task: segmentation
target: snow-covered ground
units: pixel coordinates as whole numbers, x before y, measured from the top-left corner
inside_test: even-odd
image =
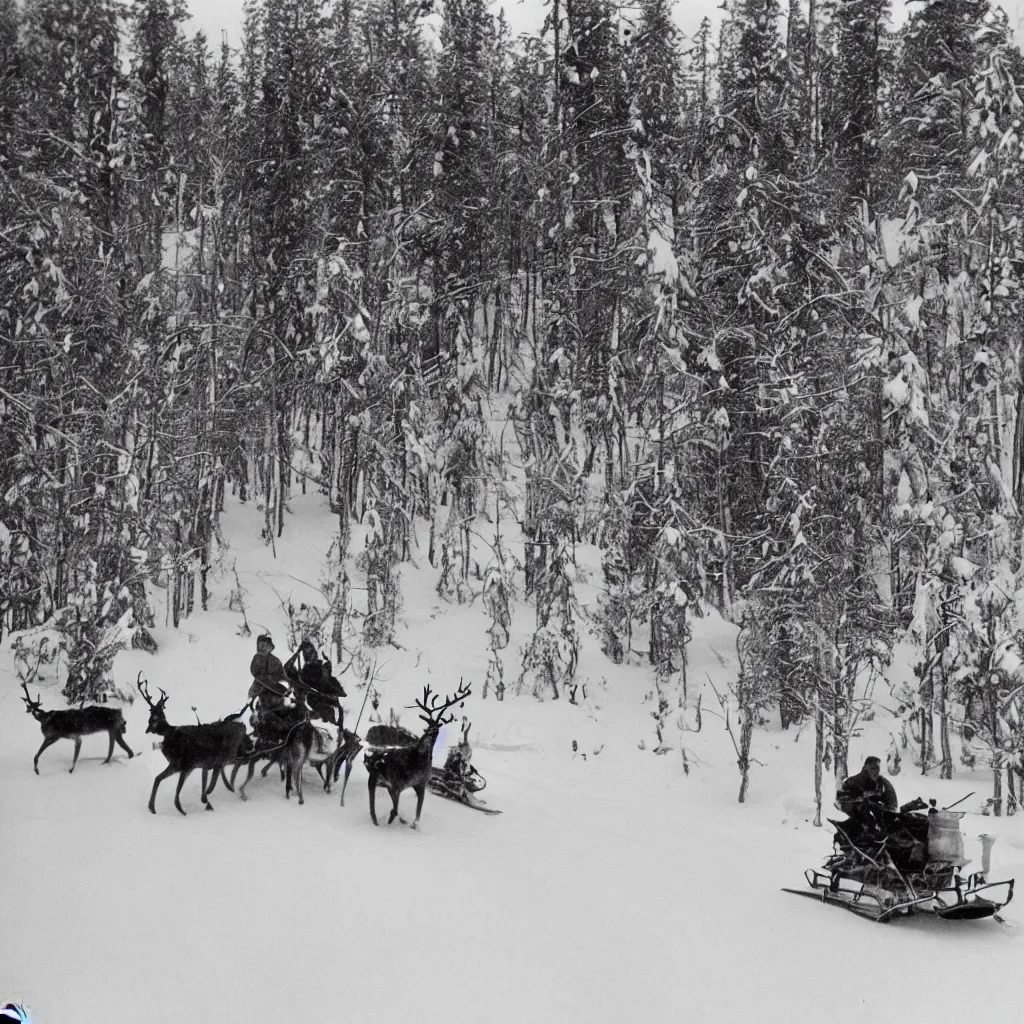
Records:
[[[932,1021],[1017,1019],[1017,973],[1024,955],[1017,904],[1005,910],[1006,923],[903,920],[883,926],[782,893],[828,852],[830,834],[811,825],[813,735],[771,728],[757,732],[749,802],[738,806],[735,755],[708,691],[701,733],[668,731],[675,752],[656,757],[648,669],[608,663],[587,635],[579,675],[588,682],[586,701],[482,698],[488,622],[480,603],[450,606],[434,594],[435,575],[421,550],[415,566],[403,565],[399,648],[377,651],[382,714],[394,706],[411,725],[416,712],[404,710],[426,682],[444,692],[464,677],[476,691],[467,703],[476,766],[489,780],[485,798],[505,813],[492,817],[428,795],[419,831],[370,823],[363,765],[356,765],[343,808],[307,774],[305,807],[286,800],[275,774],[252,782],[248,804],[217,787],[214,813],[202,812],[197,773],[183,789],[184,819],[172,809],[173,779],[162,784],[154,817],[145,809],[153,779],[166,763],[144,731],[148,710],[141,700],[126,710],[128,743],[142,756],[104,766],[106,736],[86,737],[78,767],[69,775],[72,746],[63,741],[43,753],[37,778],[30,763],[42,736],[23,708],[6,638],[0,656],[0,998],[28,1003],[36,1024],[154,1024],[185,1019],[218,1024],[278,1020],[465,1022],[576,1021]],[[119,685],[131,687],[138,671],[168,691],[171,722],[212,721],[244,704],[255,637],[238,636],[241,615],[227,608],[236,565],[254,632],[269,627],[282,653],[287,635],[280,597],[325,603],[318,591],[335,522],[318,497],[295,497],[276,559],[259,538],[262,517],[254,507],[230,502],[212,610],[156,632],[160,654],[124,653],[115,667]],[[734,668],[734,628],[713,615],[696,624],[689,669],[693,687],[710,676],[720,688]],[[1024,876],[1024,819],[966,816],[968,856],[979,858],[978,832],[996,833],[992,876]],[[961,774],[950,783],[901,775],[893,779],[901,799],[936,796],[943,805],[977,789],[964,808],[978,810],[990,784],[986,774]],[[519,606],[505,659],[507,683],[517,675],[516,653],[531,624],[532,609]],[[875,736],[856,742],[850,763],[884,749],[885,723],[877,723]],[[595,592],[596,556],[583,550],[580,563],[592,573],[578,584],[584,601]],[[347,676],[349,724],[363,694]],[[437,763],[457,736],[454,725],[437,746]],[[43,688],[44,707],[62,706],[55,692]],[[407,790],[401,806],[411,814],[415,796]]]

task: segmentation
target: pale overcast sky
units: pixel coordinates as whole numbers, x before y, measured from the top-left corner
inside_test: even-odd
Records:
[[[231,45],[239,44],[241,32],[243,0],[186,0],[193,17],[186,27],[189,32],[201,30],[205,32],[212,47],[219,45],[221,29],[227,30]],[[492,6],[496,11],[500,5],[505,8],[507,20],[514,31],[527,31],[536,30],[542,21],[546,5],[542,0],[492,0]],[[708,15],[716,20],[721,12],[717,9],[721,0],[677,0],[676,7],[677,20],[684,32],[693,33],[703,16]]]
[[[193,18],[186,26],[190,32],[204,30],[213,49],[219,45],[222,30],[227,30],[230,44],[237,45],[240,41],[241,33],[243,0],[185,0]],[[539,28],[550,0],[491,0],[493,9],[503,6],[509,23],[514,32],[535,31]],[[675,0],[676,21],[687,35],[693,34],[705,14],[717,23],[721,15],[720,0]],[[1021,19],[1024,0],[1002,0],[1001,6],[1009,13],[1011,25],[1017,32],[1018,41],[1024,40],[1024,35],[1021,31]],[[916,0],[892,0],[894,24],[902,24],[908,14],[907,7]],[[789,5],[783,2],[783,9]]]

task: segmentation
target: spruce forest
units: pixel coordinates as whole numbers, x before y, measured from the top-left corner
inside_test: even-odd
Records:
[[[103,695],[119,650],[153,644],[150,586],[166,588],[174,628],[206,606],[225,494],[260,503],[268,547],[287,531],[289,494],[322,491],[337,519],[336,594],[345,594],[353,523],[368,524],[365,645],[387,647],[402,600],[400,571],[421,525],[443,600],[467,602],[476,588],[493,623],[484,699],[570,698],[582,631],[593,630],[611,662],[644,661],[657,693],[657,740],[691,699],[686,650],[696,619],[713,609],[738,626],[739,671],[728,692],[744,800],[754,730],[768,720],[813,723],[819,822],[823,789],[846,778],[848,742],[872,715],[895,715],[889,761],[949,779],[959,763],[992,770],[991,812],[1012,813],[1024,799],[1024,592],[1022,588],[1024,172],[1021,137],[1024,62],[1004,13],[984,0],[923,0],[896,30],[889,0],[727,0],[721,25],[682,37],[668,1],[550,0],[541,32],[516,38],[482,0],[249,0],[240,50],[188,35],[184,0],[0,0],[0,609],[5,635],[49,623],[67,646],[69,703]],[[597,614],[584,617],[574,597],[574,559],[578,544],[600,547],[604,594]],[[509,601],[536,606],[535,633],[520,651],[508,646]],[[885,681],[896,644],[913,643],[913,685]],[[522,502],[508,485],[511,469],[522,475]]]

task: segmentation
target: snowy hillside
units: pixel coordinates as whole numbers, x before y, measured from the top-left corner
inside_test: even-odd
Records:
[[[476,765],[489,781],[485,797],[505,813],[492,818],[428,794],[420,830],[370,823],[363,765],[354,771],[343,809],[307,775],[305,807],[286,801],[276,774],[252,782],[248,804],[217,787],[214,813],[202,812],[196,775],[183,789],[184,819],[172,809],[172,780],[159,790],[156,817],[146,813],[149,788],[165,761],[144,732],[147,708],[138,699],[127,711],[129,745],[142,756],[101,765],[106,737],[87,737],[73,776],[70,742],[44,752],[38,779],[31,770],[40,730],[24,711],[6,642],[0,696],[0,811],[3,823],[0,892],[6,926],[0,944],[0,997],[24,1000],[38,1024],[152,1024],[188,1019],[221,1024],[275,1019],[503,1022],[547,1021],[950,1020],[1016,1012],[1011,982],[1023,950],[1017,905],[1007,908],[1006,923],[917,920],[878,925],[780,892],[823,858],[831,837],[810,825],[813,746],[803,734],[758,731],[749,802],[738,806],[734,754],[708,691],[701,733],[673,731],[675,752],[654,755],[649,676],[642,667],[612,666],[586,635],[579,672],[588,696],[577,704],[510,695],[502,702],[479,696],[486,663],[486,618],[478,605],[443,604],[433,591],[436,575],[421,556],[403,570],[404,605],[395,648],[379,650],[376,678],[382,716],[411,702],[425,682],[444,692],[464,677],[476,691],[467,703]],[[254,638],[237,635],[242,616],[226,608],[236,566],[253,628],[270,628],[283,648],[287,628],[279,599],[314,600],[335,522],[317,497],[296,498],[275,559],[261,541],[258,510],[229,500],[212,610],[157,633],[160,654],[122,654],[114,674],[128,688],[139,671],[168,692],[170,721],[212,720],[243,705]],[[690,679],[723,683],[732,665],[734,629],[714,616],[699,622],[691,648]],[[972,814],[963,821],[969,856],[978,857],[977,833],[997,831],[993,875],[1024,874],[1024,827],[1018,818],[984,819]],[[949,783],[896,777],[901,800],[920,794],[948,802],[984,785],[962,774]],[[364,691],[347,675],[346,711],[353,722]],[[510,651],[525,638],[531,609],[518,607]],[[853,748],[853,763],[870,751],[865,739]],[[58,706],[55,692],[42,688],[44,706]],[[434,760],[455,737],[442,735]],[[688,776],[678,748],[687,744]]]

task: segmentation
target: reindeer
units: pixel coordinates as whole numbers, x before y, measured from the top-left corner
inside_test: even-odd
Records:
[[[317,743],[317,731],[309,720],[308,710],[295,708],[293,714],[300,715],[288,728],[286,718],[283,723],[288,730],[282,741],[272,748],[254,752],[248,757],[248,773],[238,792],[243,801],[248,799],[245,789],[253,777],[257,762],[266,756],[270,759],[260,775],[264,777],[275,762],[280,764],[286,783],[286,798],[290,798],[293,782],[300,805],[304,804],[302,769]],[[241,765],[237,763],[231,777],[233,783]]]
[[[344,728],[344,715],[343,710],[341,716],[336,736],[332,730],[315,725],[315,747],[311,750],[309,761],[322,779],[324,792],[330,793],[332,785],[337,781],[341,771],[342,762],[345,764],[345,777],[341,795],[341,806],[344,806],[344,792],[351,774],[355,758],[362,747],[362,740],[354,733]]]
[[[93,706],[65,710],[43,711],[41,707],[41,698],[31,699],[26,683],[21,683],[25,696],[21,698],[26,705],[26,709],[40,725],[45,740],[35,755],[33,763],[35,774],[39,774],[38,761],[42,752],[60,739],[73,739],[75,746],[73,761],[69,773],[73,772],[78,759],[83,736],[103,732],[107,732],[109,739],[109,749],[104,764],[111,762],[115,742],[132,758],[134,754],[123,738],[126,726],[122,711],[115,708]]]
[[[367,731],[367,749],[363,759],[370,776],[368,781],[370,813],[374,824],[378,825],[375,809],[376,786],[384,785],[390,793],[393,805],[388,824],[398,817],[399,796],[404,788],[413,788],[417,796],[416,817],[412,828],[418,828],[425,793],[431,774],[433,749],[441,727],[455,720],[453,715],[444,718],[444,712],[465,700],[471,693],[471,689],[460,681],[460,686],[455,695],[442,701],[425,685],[422,699],[416,701],[413,706],[421,710],[420,718],[427,724],[424,733],[419,737],[398,726],[388,725],[375,725]]]
[[[226,787],[233,791],[223,770],[226,764],[244,754],[248,741],[245,725],[237,720],[245,709],[219,722],[195,725],[175,726],[168,723],[164,711],[168,696],[161,687],[159,701],[154,704],[140,672],[137,681],[139,691],[151,709],[146,732],[162,735],[162,750],[169,766],[155,778],[148,806],[150,812],[155,814],[155,799],[160,782],[176,773],[180,775],[174,798],[175,807],[182,815],[186,814],[180,803],[180,793],[186,779],[198,767],[202,773],[202,802],[207,810],[214,810],[208,796],[216,785],[218,775],[222,776]],[[212,779],[207,787],[208,774],[212,769]]]
[[[290,799],[293,782],[300,806],[304,804],[302,770],[315,744],[315,729],[308,718],[292,728],[285,750],[286,782],[286,799]]]

